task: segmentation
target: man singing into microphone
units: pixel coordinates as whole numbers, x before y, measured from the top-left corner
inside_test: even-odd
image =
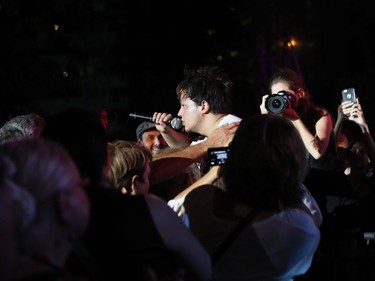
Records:
[[[218,130],[230,126],[240,124],[241,118],[231,114],[232,108],[233,83],[223,69],[215,66],[205,66],[194,69],[185,67],[183,80],[177,86],[176,91],[180,106],[177,116],[181,117],[183,128],[187,133],[194,133],[199,135],[203,138],[192,139],[187,135],[175,130],[168,125],[168,121],[172,119],[172,114],[155,112],[153,118],[157,129],[159,130],[169,146],[175,148],[179,148],[182,152],[197,148],[202,145],[210,146],[211,141],[218,137]],[[210,184],[217,180],[220,176],[219,168],[217,166],[207,170],[205,166],[205,158],[195,157],[197,166],[200,167],[201,177],[199,180],[177,196],[172,200],[168,201],[168,205],[179,215],[183,215],[183,211],[182,207],[186,195],[197,186],[205,184]],[[224,129],[221,137],[223,140],[227,138],[227,133]],[[197,154],[193,152],[188,155],[193,157]],[[152,169],[157,172],[161,169],[155,168]],[[227,146],[230,142],[226,142],[223,146]],[[165,169],[169,169],[170,165],[168,167],[164,166]]]
[[[180,103],[180,108],[177,115],[181,117],[184,130],[189,133],[196,133],[204,137],[204,140],[208,138],[214,129],[222,125],[241,121],[241,118],[231,114],[232,108],[233,83],[223,69],[216,66],[206,66],[195,69],[185,67],[184,74],[184,78],[179,84],[176,89],[177,97]],[[192,142],[189,137],[175,130],[166,124],[167,121],[172,119],[172,114],[155,112],[153,118],[157,128],[160,132],[170,147],[185,148],[198,142]]]

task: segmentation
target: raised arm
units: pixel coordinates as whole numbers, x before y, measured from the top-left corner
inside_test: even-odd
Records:
[[[313,135],[302,121],[300,118],[291,121],[299,132],[302,139],[308,152],[316,159],[318,159],[325,154],[327,148],[329,143],[331,133],[333,129],[333,121],[331,116],[327,111],[317,122],[315,126],[316,134],[317,135]]]
[[[345,115],[343,112],[343,108],[346,108],[352,105],[352,102],[350,101],[344,101],[338,106],[337,113],[337,119],[334,127],[334,131],[335,143],[337,143],[339,139],[339,137],[341,133],[342,126],[345,120]]]
[[[214,130],[208,139],[197,144],[188,147],[179,151],[175,152],[162,154],[154,158],[153,161],[150,176],[150,184],[151,186],[166,180],[176,175],[191,164],[203,158],[206,154],[209,147],[213,147],[228,146],[230,142],[231,142],[238,127],[239,123],[231,123],[219,127]]]
[[[357,102],[351,107],[343,110],[343,113],[348,115],[347,116],[348,120],[352,121],[357,124],[360,128],[363,134],[364,140],[366,144],[367,149],[370,160],[374,163],[375,159],[375,144],[373,139],[370,133],[368,125],[365,119],[364,113],[357,97]]]

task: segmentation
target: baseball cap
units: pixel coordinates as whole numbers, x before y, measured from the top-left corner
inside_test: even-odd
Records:
[[[137,139],[141,139],[144,132],[152,130],[156,130],[156,128],[155,123],[144,121],[136,128],[136,133]]]

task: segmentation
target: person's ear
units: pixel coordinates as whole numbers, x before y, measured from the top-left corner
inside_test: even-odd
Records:
[[[201,102],[201,107],[203,112],[206,113],[208,113],[210,109],[210,106],[208,102],[204,100]]]
[[[138,175],[134,175],[133,177],[132,175],[131,184],[131,193],[129,194],[134,195],[138,194],[137,193],[138,188],[137,187],[137,182],[139,178],[139,176]]]

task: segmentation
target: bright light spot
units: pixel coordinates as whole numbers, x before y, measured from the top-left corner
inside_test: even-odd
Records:
[[[53,26],[54,31],[58,31],[60,27],[59,25],[55,24]]]
[[[297,44],[296,40],[292,39],[291,40],[287,42],[287,44],[288,48],[295,47]]]
[[[66,71],[63,71],[62,75],[64,76],[62,77],[68,77],[69,75],[70,74]]]

